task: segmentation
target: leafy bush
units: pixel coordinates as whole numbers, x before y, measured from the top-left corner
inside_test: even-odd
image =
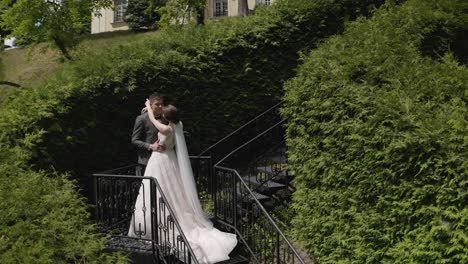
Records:
[[[162,28],[166,28],[172,26],[170,25],[182,26],[187,23],[192,23],[194,22],[199,25],[204,24],[204,15],[206,7],[208,3],[206,0],[170,0],[165,2],[165,5],[158,9],[158,12],[161,16],[161,18],[158,25]]]
[[[162,0],[132,0],[128,2],[128,3],[125,21],[127,22],[130,28],[135,30],[148,29],[156,29],[160,16],[156,11],[166,3]]]
[[[85,202],[75,189],[74,183],[62,176],[49,177],[41,173],[19,169],[13,166],[1,165],[0,171],[0,212],[0,263],[9,263],[125,263],[127,258],[114,254],[103,254],[106,238],[96,234],[96,226],[89,222],[89,216]]]
[[[343,35],[331,38],[307,56],[296,77],[285,85],[286,92],[283,113],[288,119],[287,133],[290,159],[297,176],[297,191],[294,195],[294,208],[298,214],[293,221],[296,236],[318,259],[320,263],[468,263],[467,231],[468,227],[467,191],[468,185],[467,176],[468,162],[466,158],[468,125],[467,116],[468,69],[463,63],[467,59],[465,51],[451,47],[468,47],[467,38],[459,38],[458,33],[468,30],[468,2],[461,0],[410,0],[400,6],[388,4],[368,20],[364,19],[351,23]]]

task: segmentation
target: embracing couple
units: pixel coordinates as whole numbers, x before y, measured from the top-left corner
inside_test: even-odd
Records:
[[[144,176],[156,178],[171,207],[180,226],[200,263],[213,263],[229,259],[228,254],[233,250],[237,243],[237,239],[235,234],[223,232],[213,227],[213,223],[208,220],[203,211],[199,200],[189,158],[182,125],[178,118],[177,109],[172,105],[164,106],[164,100],[162,96],[153,93],[145,102],[146,112],[136,118],[132,139],[132,143],[138,148],[138,162],[144,170]],[[150,203],[150,196],[148,188],[144,189],[142,184],[136,201],[134,214],[131,221],[128,236],[151,239],[151,213],[145,213],[145,209]],[[143,180],[147,187],[149,180]],[[142,234],[142,227],[147,231]]]

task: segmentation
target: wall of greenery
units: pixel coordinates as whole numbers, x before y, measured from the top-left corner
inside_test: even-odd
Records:
[[[133,162],[135,158],[135,153],[129,142],[134,120],[148,95],[156,91],[167,95],[167,103],[173,103],[180,108],[192,154],[197,153],[271,105],[281,98],[283,82],[293,76],[300,50],[313,48],[319,40],[342,30],[344,21],[369,12],[377,1],[363,1],[357,5],[352,1],[310,1],[290,0],[279,1],[277,5],[259,10],[256,15],[239,19],[214,20],[201,27],[189,26],[163,31],[156,37],[121,45],[117,48],[106,50],[90,50],[75,61],[68,63],[61,72],[38,87],[20,91],[10,98],[1,111],[0,124],[0,141],[3,147],[16,148],[27,162],[39,168],[70,172],[80,174]]]
[[[468,137],[468,70],[467,66],[468,2],[461,0],[410,0],[399,6],[388,4],[377,11],[372,18],[350,23],[343,35],[329,39],[304,58],[304,63],[300,68],[296,77],[285,85],[286,92],[283,113],[288,119],[287,133],[290,159],[297,177],[297,190],[294,194],[294,209],[298,215],[293,219],[294,236],[322,263],[468,263],[467,235],[468,225],[468,161],[467,157]]]
[[[324,1],[282,0],[270,8],[258,9],[256,15],[239,19],[223,19],[211,21],[202,27],[188,26],[162,31],[156,37],[146,38],[129,43],[123,43],[116,48],[81,51],[74,61],[65,62],[63,69],[40,85],[20,89],[6,99],[0,110],[0,175],[1,185],[0,257],[1,263],[18,262],[41,262],[46,259],[54,262],[104,262],[106,257],[115,263],[116,259],[100,254],[103,244],[102,238],[92,235],[96,229],[89,224],[85,202],[80,199],[74,183],[61,174],[69,172],[86,194],[90,193],[88,182],[90,173],[135,162],[135,153],[129,142],[134,119],[139,112],[147,96],[155,91],[167,95],[167,103],[173,102],[180,110],[187,134],[190,152],[195,154],[279,100],[282,95],[283,82],[292,77],[301,51],[313,48],[320,40],[342,31],[344,22],[366,14],[384,1]]]

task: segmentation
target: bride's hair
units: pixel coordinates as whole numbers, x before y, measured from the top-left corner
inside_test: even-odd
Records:
[[[174,123],[178,123],[179,121],[178,116],[178,112],[176,107],[170,104],[164,107],[162,112],[165,119]]]

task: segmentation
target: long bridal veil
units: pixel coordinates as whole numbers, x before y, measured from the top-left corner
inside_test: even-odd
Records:
[[[174,125],[174,133],[165,138],[161,135],[162,139],[166,139],[168,149],[164,152],[153,152],[146,168],[145,172],[145,176],[153,177],[157,178],[159,184],[166,197],[168,204],[172,207],[174,215],[187,239],[199,263],[214,263],[229,259],[229,254],[235,247],[237,243],[237,238],[236,234],[221,231],[213,227],[213,224],[203,212],[198,196],[196,185],[191,166],[186,143],[183,131],[183,126],[180,122]],[[136,210],[131,221],[128,236],[151,239],[151,214],[145,214],[145,204],[150,204],[151,193],[145,190],[142,184],[135,206]],[[179,231],[174,229],[174,234],[178,237]],[[175,150],[171,147],[175,144]]]
[[[212,222],[208,220],[207,216],[203,212],[198,196],[196,186],[186,144],[185,137],[183,131],[183,126],[182,122],[178,122],[175,126],[175,142],[177,161],[179,166],[179,170],[184,191],[188,200],[189,205],[193,210],[196,215],[196,218],[201,226],[207,228],[212,228],[213,226]]]
[[[236,234],[221,231],[213,227],[213,223],[206,217],[201,207],[196,188],[195,181],[191,167],[183,131],[183,126],[180,122],[174,126],[175,128],[174,134],[175,136],[175,148],[180,178],[180,188],[183,193],[181,196],[185,196],[185,203],[182,198],[178,204],[173,204],[175,208],[178,208],[180,213],[177,216],[179,222],[199,263],[215,263],[229,259],[229,254],[235,247],[237,243],[237,238]]]

